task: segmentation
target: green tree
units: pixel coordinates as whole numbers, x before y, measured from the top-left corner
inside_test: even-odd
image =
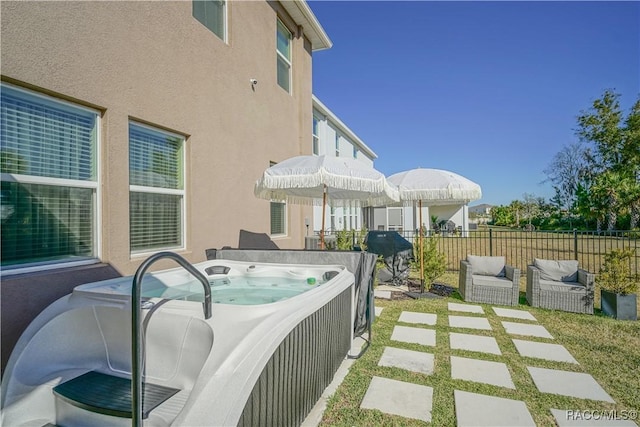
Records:
[[[623,201],[624,199],[624,177],[620,174],[612,170],[607,170],[596,177],[590,191],[590,197],[596,202],[599,209],[605,209],[605,217],[607,226],[607,230],[611,231],[616,229],[618,215],[624,207]]]
[[[640,99],[638,99],[633,106],[630,113],[625,120],[625,142],[623,150],[623,157],[625,161],[623,168],[628,175],[627,179],[628,185],[626,189],[625,201],[628,205],[630,210],[630,229],[636,229],[640,223]]]
[[[612,230],[617,226],[619,216],[629,213],[631,227],[636,227],[640,218],[640,98],[636,101],[626,118],[620,106],[619,95],[608,89],[599,100],[594,101],[591,108],[578,116],[578,128],[576,132],[585,147],[584,155],[588,167],[585,169],[582,193],[577,198],[578,210],[583,213],[591,212],[600,227],[604,219],[607,224],[607,229]]]
[[[521,200],[514,200],[509,204],[509,209],[511,209],[513,218],[514,218],[514,222],[507,225],[518,227],[520,227],[520,222],[524,215],[525,207]]]
[[[506,206],[493,206],[491,210],[492,223],[496,225],[507,226],[511,226],[514,222],[514,218],[512,210]]]

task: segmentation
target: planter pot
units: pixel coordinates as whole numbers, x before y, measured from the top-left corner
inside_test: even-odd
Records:
[[[604,314],[615,318],[619,320],[637,320],[637,298],[636,294],[628,294],[626,295],[618,294],[602,289],[601,290],[601,308]]]

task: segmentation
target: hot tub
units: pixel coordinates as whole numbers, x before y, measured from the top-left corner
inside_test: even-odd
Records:
[[[203,286],[181,267],[146,275],[142,283],[145,341],[145,381],[161,389],[171,389],[173,394],[153,409],[145,411],[144,425],[299,425],[315,403],[348,352],[352,338],[354,277],[344,266],[258,263],[216,259],[193,265],[209,280],[213,303],[212,318],[204,319],[202,307]],[[50,306],[34,320],[19,340],[10,358],[2,383],[2,421],[4,425],[30,425],[51,423],[61,425],[130,425],[132,419],[123,411],[96,411],[87,403],[78,404],[65,393],[75,383],[87,388],[90,381],[104,382],[104,373],[118,382],[131,376],[130,300],[132,277],[125,277],[82,285]]]

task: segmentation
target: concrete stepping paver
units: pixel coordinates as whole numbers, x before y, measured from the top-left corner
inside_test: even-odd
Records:
[[[384,413],[402,416],[407,418],[418,419],[427,422],[431,422],[431,416],[433,393],[433,388],[425,386],[374,376],[361,403],[360,408],[367,409],[377,409]]]
[[[374,307],[375,313],[375,317],[379,317],[381,314],[384,308],[385,307],[376,307],[378,306]]]
[[[502,354],[497,342],[495,338],[492,337],[475,335],[450,332],[449,336],[450,340],[450,349],[465,350],[486,353],[500,355]]]
[[[432,329],[428,329],[402,326],[395,326],[392,333],[391,340],[393,340],[408,343],[413,343],[430,346],[436,346],[436,331]]]
[[[452,379],[459,379],[488,384],[514,389],[515,387],[506,364],[505,363],[451,356],[451,371]]]
[[[630,420],[615,419],[615,412],[601,411],[590,411],[568,410],[551,409],[551,412],[556,420],[557,426],[562,427],[637,427],[637,424]]]
[[[425,313],[411,312],[403,311],[400,316],[399,321],[406,323],[413,323],[418,324],[435,325],[437,320],[437,314]]]
[[[460,316],[449,315],[448,318],[450,327],[463,328],[483,330],[490,330],[492,329],[487,319],[482,317],[478,317]]]
[[[385,347],[384,351],[378,364],[380,366],[395,367],[407,370],[413,372],[421,373],[429,375],[434,372],[434,355],[430,353],[396,348],[392,347]]]
[[[532,336],[536,337],[553,339],[553,336],[541,325],[526,324],[520,323],[516,323],[503,321],[501,322],[507,333],[514,335]]]
[[[528,370],[536,386],[540,392],[586,399],[598,400],[612,403],[616,403],[595,380],[591,375],[585,373],[581,373],[534,367],[527,367]]]
[[[482,307],[478,305],[463,304],[457,303],[453,303],[449,302],[448,305],[448,310],[451,311],[458,311],[462,312],[475,313],[484,314],[484,311]]]
[[[537,427],[525,403],[521,401],[502,398],[467,392],[454,389],[455,409],[458,427],[511,427],[515,426],[524,427]]]
[[[523,310],[508,309],[496,307],[492,307],[495,314],[501,317],[506,317],[526,320],[537,321],[537,320],[532,314],[527,311]]]
[[[568,363],[579,364],[563,345],[556,344],[544,343],[512,339],[513,342],[517,350],[521,356]]]
[[[375,289],[377,290],[374,290],[374,296],[375,298],[386,299],[391,299],[391,291],[379,290]]]

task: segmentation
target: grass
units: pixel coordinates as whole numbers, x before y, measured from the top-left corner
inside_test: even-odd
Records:
[[[376,299],[376,306],[385,308],[374,324],[372,344],[364,356],[353,364],[346,378],[329,401],[321,425],[326,426],[371,426],[375,425],[416,426],[430,425],[421,421],[384,414],[376,410],[361,410],[359,406],[374,375],[433,387],[434,391],[431,426],[456,426],[453,390],[460,390],[524,401],[538,426],[556,426],[550,408],[572,410],[636,410],[640,409],[640,322],[620,321],[604,317],[598,313],[594,316],[546,310],[525,306],[513,307],[529,311],[554,337],[553,341],[529,337],[524,339],[561,344],[578,360],[579,365],[521,357],[511,339],[500,323],[501,319],[519,323],[518,319],[505,319],[497,317],[489,305],[481,304],[493,330],[467,332],[495,337],[503,355],[495,355],[450,349],[447,302],[462,302],[455,292],[451,298],[412,300],[382,301]],[[618,404],[553,395],[539,392],[527,370],[527,366],[549,368],[589,373]],[[503,362],[509,367],[516,390],[466,381],[451,379],[450,355]],[[436,348],[393,341],[390,337],[402,311],[437,313],[436,336]],[[433,375],[424,375],[390,367],[382,367],[377,365],[386,346],[429,352],[435,354],[435,369]],[[446,273],[439,281],[457,287],[457,273]],[[435,328],[431,326],[410,325],[416,327]]]

